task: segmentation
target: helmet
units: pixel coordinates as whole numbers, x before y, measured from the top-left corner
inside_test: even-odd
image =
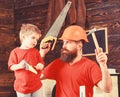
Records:
[[[87,36],[85,30],[81,27],[76,25],[72,25],[72,26],[67,27],[64,31],[61,37],[59,38],[62,40],[76,40],[74,41],[85,40],[83,41],[88,42]]]

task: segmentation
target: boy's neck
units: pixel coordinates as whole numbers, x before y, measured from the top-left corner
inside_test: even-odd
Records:
[[[20,48],[23,49],[31,49],[23,45],[21,45]]]

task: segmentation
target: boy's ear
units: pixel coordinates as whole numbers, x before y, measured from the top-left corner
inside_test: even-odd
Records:
[[[25,35],[23,35],[22,38],[23,40],[25,37]]]

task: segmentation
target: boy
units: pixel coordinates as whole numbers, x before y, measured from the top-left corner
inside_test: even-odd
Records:
[[[43,63],[44,63],[41,56],[40,55],[39,51],[35,48],[34,48],[37,44],[37,42],[41,36],[41,32],[38,27],[32,24],[23,24],[20,31],[19,36],[21,44],[20,47],[17,47],[11,51],[10,56],[8,62],[8,69],[15,72],[14,90],[16,91],[17,97],[43,97],[41,88],[42,84],[40,80],[41,70],[42,70],[44,66]],[[26,64],[28,64],[35,69],[36,73],[34,73],[28,70],[26,70]]]

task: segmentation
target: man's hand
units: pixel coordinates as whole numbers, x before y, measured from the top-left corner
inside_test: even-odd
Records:
[[[111,93],[112,87],[112,80],[107,68],[107,59],[108,59],[106,54],[104,53],[102,48],[99,48],[95,50],[96,55],[96,59],[97,61],[100,66],[102,74],[102,80],[98,82],[97,86],[105,92],[109,93],[110,91]]]
[[[99,65],[106,64],[108,59],[106,54],[104,53],[102,48],[97,48],[99,49],[95,49],[96,59],[99,64]]]

